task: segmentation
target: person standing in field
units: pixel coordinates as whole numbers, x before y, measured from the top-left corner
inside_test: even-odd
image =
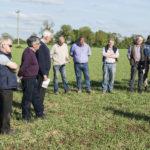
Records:
[[[12,49],[12,42],[11,38],[2,37],[0,40],[0,134],[8,134],[12,133],[12,129],[10,127],[10,120],[12,108],[13,94],[13,90],[16,90],[17,88],[17,79],[16,75],[17,69],[18,67],[16,63],[12,61],[11,55]]]
[[[137,71],[138,71],[138,92],[141,93],[142,93],[143,77],[143,73],[144,73],[143,71],[145,67],[145,58],[144,54],[143,37],[141,36],[137,36],[135,39],[135,40],[132,46],[130,46],[128,50],[128,54],[127,55],[130,62],[131,68],[131,74],[129,86],[129,90],[130,92],[134,92],[134,84]]]
[[[113,38],[111,38],[108,40],[108,44],[103,48],[102,56],[103,54],[103,75],[102,90],[103,94],[105,94],[107,92],[113,93],[114,82],[116,70],[116,62],[119,56],[119,52],[118,48],[114,46],[115,42]]]
[[[51,66],[50,51],[47,45],[51,40],[52,38],[52,33],[50,31],[46,30],[45,30],[42,35],[41,44],[39,49],[36,53],[37,58],[39,66],[38,81],[38,89],[40,94],[40,98],[42,103],[43,110],[44,108],[44,101],[46,90],[46,89],[42,87],[42,85],[43,81],[49,80],[48,79],[48,77]]]
[[[31,114],[30,110],[31,104],[32,102],[35,112],[37,118],[43,118],[43,111],[42,104],[40,98],[40,94],[38,90],[38,84],[37,77],[39,69],[38,61],[37,60],[36,55],[36,51],[39,49],[40,45],[40,40],[39,38],[35,36],[32,36],[27,39],[27,42],[28,46],[24,51],[22,57],[20,69],[18,73],[18,76],[21,78],[22,82],[23,95],[22,100],[22,116],[23,120],[27,121],[28,123],[31,119]]]
[[[81,93],[82,91],[82,72],[83,72],[85,80],[86,85],[86,89],[87,93],[91,93],[91,89],[89,73],[88,60],[90,55],[91,57],[91,50],[90,46],[86,43],[85,44],[85,40],[83,36],[81,36],[76,43],[73,44],[70,50],[70,54],[73,58],[74,62],[74,66],[76,78],[77,87],[78,91],[78,93]]]
[[[145,91],[147,91],[148,85],[148,76],[150,61],[150,34],[147,38],[147,40],[144,45],[144,49],[145,61],[145,68],[143,80],[144,82]]]
[[[66,77],[66,65],[69,61],[68,47],[63,36],[60,36],[57,44],[54,45],[51,50],[51,57],[53,61],[53,65],[54,79],[54,93],[57,94],[58,94],[58,76],[59,72],[60,72],[64,88],[65,93],[69,92],[69,88]]]

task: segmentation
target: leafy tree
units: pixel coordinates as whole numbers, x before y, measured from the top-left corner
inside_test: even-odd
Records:
[[[50,22],[47,20],[45,20],[42,25],[40,33],[41,35],[43,32],[43,31],[47,30],[53,33],[54,31],[53,32],[54,23],[52,22],[48,23]]]

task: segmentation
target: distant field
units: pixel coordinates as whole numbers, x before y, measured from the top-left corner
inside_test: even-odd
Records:
[[[90,96],[84,92],[78,95],[75,91],[75,79],[73,63],[67,64],[67,76],[72,92],[68,94],[64,94],[62,88],[60,88],[60,94],[56,96],[53,93],[53,87],[52,82],[47,92],[45,100],[45,107],[46,119],[42,120],[33,119],[33,123],[25,124],[21,119],[21,112],[20,105],[22,94],[19,92],[15,92],[14,96],[12,120],[12,127],[16,130],[16,134],[9,136],[0,136],[0,150],[10,150],[14,149],[23,150],[27,149],[30,150],[43,150],[48,149],[53,150],[57,149],[64,150],[68,149],[75,150],[81,149],[86,150],[146,150],[150,149],[150,93],[148,92],[140,95],[137,93],[131,94],[127,92],[129,78],[130,76],[130,69],[128,61],[126,57],[126,50],[120,50],[120,57],[117,66],[117,71],[115,85],[115,90],[116,94],[110,94],[102,95],[100,88],[100,83],[102,79],[102,67],[101,48],[92,48],[92,55],[89,62],[90,74],[93,92]],[[19,65],[23,48],[18,49],[14,47],[13,56],[14,59]],[[50,75],[51,80],[53,80],[53,74],[51,68]]]

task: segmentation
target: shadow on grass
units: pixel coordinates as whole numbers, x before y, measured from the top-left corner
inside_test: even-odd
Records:
[[[16,101],[18,100],[13,100],[13,101],[12,105],[14,109],[13,114],[14,118],[16,118],[16,120],[22,120],[22,115],[21,110],[22,112],[21,102]],[[34,110],[32,106],[31,108],[31,115],[33,118],[34,114]],[[31,103],[31,105],[32,105],[32,104]]]
[[[132,112],[128,112],[114,108],[115,107],[104,107],[104,110],[107,111],[112,111],[113,114],[116,115],[127,118],[138,120],[143,120],[149,122],[150,122],[150,116],[148,116],[144,114],[136,113]]]
[[[114,85],[114,89],[126,91],[124,90],[128,90],[129,86],[129,80],[125,79],[120,80],[122,81],[115,81]],[[99,81],[91,80],[91,86],[92,90],[98,91],[102,90],[102,81]],[[69,87],[72,89],[76,89],[76,81],[70,81],[72,82],[68,82]],[[85,86],[85,82],[86,81],[82,80],[82,87],[85,88],[86,84]],[[61,81],[59,83],[59,88],[62,88],[63,90],[63,85]],[[53,90],[53,84],[52,84],[49,86],[51,90],[52,88]]]
[[[21,102],[16,102],[18,101],[13,100],[13,104],[12,102],[13,107],[20,109],[21,109]]]

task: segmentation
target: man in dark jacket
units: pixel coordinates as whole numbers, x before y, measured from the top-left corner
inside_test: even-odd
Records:
[[[11,133],[12,130],[10,128],[10,119],[12,108],[13,93],[13,89],[16,89],[17,87],[17,80],[15,72],[16,72],[17,68],[17,64],[12,61],[11,58],[12,44],[12,40],[9,38],[2,38],[0,42],[0,133],[3,134],[7,134]]]
[[[137,71],[138,71],[138,92],[141,93],[142,93],[143,79],[143,72],[145,65],[144,67],[145,59],[144,52],[143,41],[143,37],[139,35],[139,36],[136,37],[134,42],[132,46],[130,46],[128,50],[128,54],[127,55],[130,62],[131,68],[131,75],[129,87],[130,92],[133,92],[134,90],[134,84]]]
[[[36,53],[37,58],[39,65],[38,81],[38,89],[40,93],[40,96],[43,108],[44,110],[44,100],[46,89],[42,87],[43,80],[44,81],[48,80],[48,77],[51,66],[50,53],[49,49],[47,45],[51,40],[52,36],[52,33],[50,31],[46,30],[43,33],[43,35],[41,41],[41,45],[39,49]]]
[[[148,83],[148,78],[147,80],[148,76],[150,61],[150,35],[149,35],[146,42],[145,41],[144,48],[145,62],[144,78],[143,81],[144,79],[144,83],[145,91],[147,91]]]
[[[28,122],[31,118],[30,109],[31,102],[33,104],[36,115],[36,117],[40,118],[43,117],[43,111],[42,104],[40,99],[40,95],[38,91],[38,86],[37,77],[39,69],[38,61],[37,60],[35,52],[39,49],[40,45],[40,40],[39,38],[35,36],[32,36],[27,39],[27,42],[28,46],[24,51],[22,56],[22,60],[20,69],[18,75],[19,76],[22,78],[23,94],[22,103],[22,118]]]

